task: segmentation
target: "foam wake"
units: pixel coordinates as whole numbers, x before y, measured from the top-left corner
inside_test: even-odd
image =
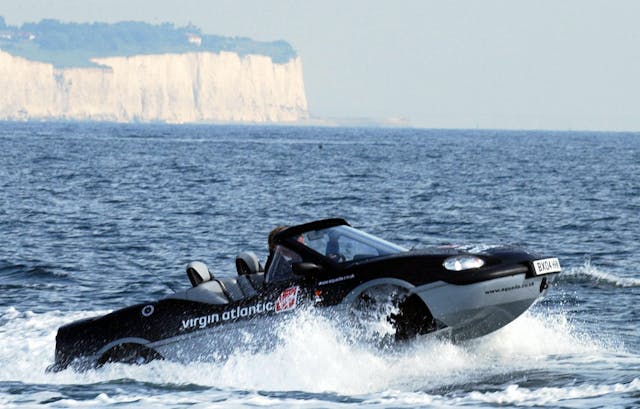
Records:
[[[587,260],[582,266],[571,268],[565,271],[560,275],[561,279],[578,282],[592,282],[601,285],[605,285],[617,287],[640,287],[640,278],[630,277],[621,277],[612,273],[603,270],[596,266],[592,265],[590,260]]]
[[[471,392],[466,399],[476,402],[482,402],[502,405],[511,404],[532,406],[547,405],[561,401],[582,399],[583,400],[613,394],[624,394],[640,392],[640,378],[636,378],[628,383],[617,383],[610,385],[601,385],[587,384],[570,387],[548,387],[538,388],[534,390],[527,388],[523,388],[516,385],[510,385],[504,390],[496,392]],[[613,402],[610,402],[614,407]]]

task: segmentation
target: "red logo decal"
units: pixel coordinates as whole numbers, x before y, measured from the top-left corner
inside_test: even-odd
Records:
[[[287,289],[282,292],[278,298],[275,303],[275,312],[278,313],[293,309],[296,307],[297,300],[298,286],[292,287]]]

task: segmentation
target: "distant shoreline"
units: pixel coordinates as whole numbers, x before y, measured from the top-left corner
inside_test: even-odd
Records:
[[[600,135],[605,134],[636,135],[640,138],[640,130],[586,130],[574,129],[570,130],[554,129],[520,129],[498,128],[467,128],[459,127],[445,128],[409,125],[405,127],[380,125],[383,121],[355,125],[347,118],[340,124],[334,121],[324,120],[317,118],[313,118],[307,121],[270,123],[242,122],[198,122],[178,124],[159,122],[125,122],[78,120],[39,120],[35,119],[29,120],[0,120],[0,127],[15,125],[44,125],[49,124],[57,126],[101,126],[130,127],[134,128],[145,127],[173,128],[178,127],[204,127],[269,128],[341,128],[348,129],[397,130],[409,129],[431,133],[448,132],[459,132],[463,134],[485,134],[492,133],[496,134],[531,133],[552,134],[565,135],[569,134]]]

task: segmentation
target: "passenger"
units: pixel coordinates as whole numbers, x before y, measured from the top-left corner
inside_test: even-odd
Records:
[[[276,234],[282,231],[288,227],[286,226],[283,225],[275,227],[269,234],[268,237],[268,241],[269,257],[271,257],[272,256],[275,249],[275,245],[274,238]]]
[[[268,236],[268,250],[269,252],[265,266],[265,272],[268,271],[270,265],[273,259],[274,254],[276,245],[274,241],[275,235],[280,232],[287,228],[287,226],[281,225],[271,230]]]

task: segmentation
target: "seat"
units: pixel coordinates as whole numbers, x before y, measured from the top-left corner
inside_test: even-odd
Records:
[[[214,280],[219,282],[225,294],[231,301],[235,302],[247,298],[255,296],[264,281],[264,274],[252,274],[248,275],[243,275],[235,277],[225,277]],[[257,285],[253,285],[255,281]],[[259,278],[254,276],[260,276]]]
[[[251,282],[251,283],[253,287],[257,291],[261,288],[263,287],[265,279],[264,277],[265,277],[264,273],[259,273],[257,274],[252,274],[244,276]]]
[[[202,283],[210,281],[213,277],[206,264],[202,262],[197,261],[193,261],[188,264],[186,268],[186,272],[192,286],[195,287]]]
[[[230,301],[234,302],[239,301],[245,298],[244,293],[240,287],[237,281],[237,277],[222,277],[224,278],[219,278],[215,281],[219,282],[224,292]]]
[[[257,256],[252,252],[241,252],[236,258],[235,262],[238,276],[241,276],[251,274],[255,274],[264,271],[261,265]]]
[[[243,292],[245,296],[245,298],[250,297],[251,297],[257,294],[257,292],[247,277],[247,275],[237,276],[237,281],[239,286]]]
[[[168,299],[179,299],[210,304],[221,305],[228,304],[229,300],[220,284],[217,280],[212,280],[203,283],[197,286],[185,290],[179,291],[166,297]]]

